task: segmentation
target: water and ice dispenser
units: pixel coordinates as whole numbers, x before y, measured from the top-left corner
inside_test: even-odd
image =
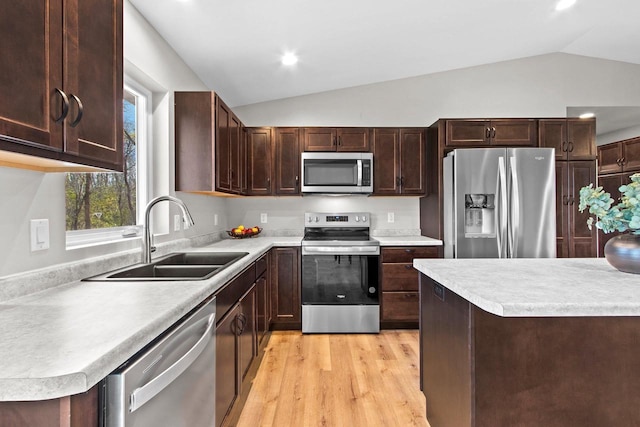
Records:
[[[495,219],[495,194],[465,194],[465,237],[470,238],[496,238]]]

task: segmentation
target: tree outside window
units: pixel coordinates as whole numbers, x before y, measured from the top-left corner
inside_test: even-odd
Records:
[[[65,182],[66,204],[66,231],[77,230],[100,229],[136,225],[137,159],[137,145],[136,141],[137,127],[137,107],[136,96],[125,89],[123,104],[124,119],[123,134],[124,158],[124,171],[120,173],[69,173]]]

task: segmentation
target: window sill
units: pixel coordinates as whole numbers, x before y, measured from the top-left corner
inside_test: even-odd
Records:
[[[106,229],[80,230],[66,231],[66,249],[71,250],[102,245],[116,243],[141,239],[142,230],[142,226],[128,226],[124,227],[118,227]]]

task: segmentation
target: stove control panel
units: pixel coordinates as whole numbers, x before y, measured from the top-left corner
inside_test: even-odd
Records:
[[[305,213],[305,223],[320,227],[320,226],[329,227],[341,227],[358,225],[359,226],[368,226],[370,214],[361,212],[355,212],[351,213]]]

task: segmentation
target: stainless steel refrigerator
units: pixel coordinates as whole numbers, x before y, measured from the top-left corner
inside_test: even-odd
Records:
[[[452,150],[444,160],[444,249],[446,258],[539,258],[556,256],[555,161],[554,148],[474,148]]]

